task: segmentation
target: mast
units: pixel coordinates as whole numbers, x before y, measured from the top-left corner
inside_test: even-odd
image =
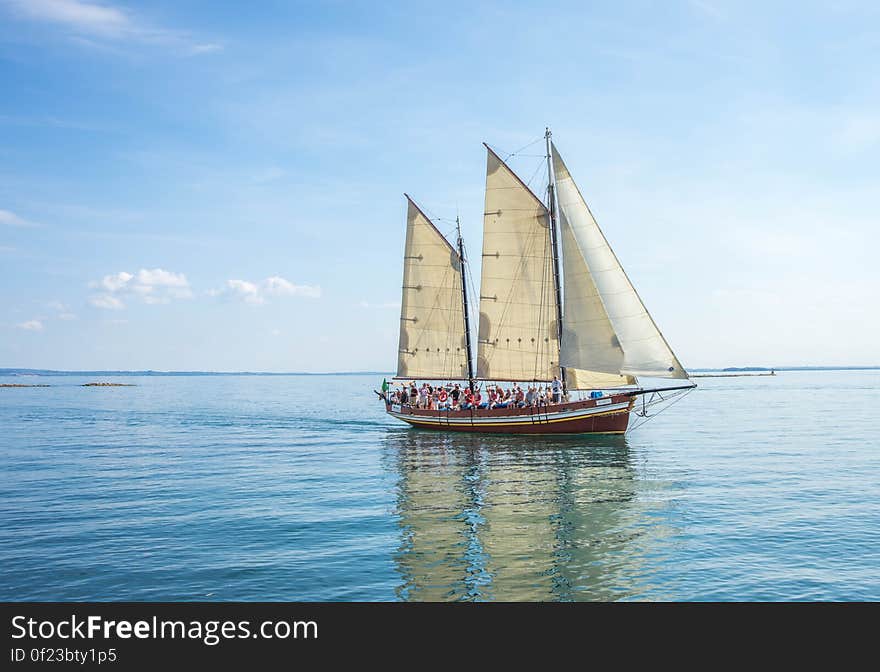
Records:
[[[548,175],[548,182],[549,210],[551,222],[551,244],[552,250],[554,286],[556,298],[557,342],[560,346],[560,351],[556,357],[560,360],[563,329],[563,308],[562,304],[558,236],[558,230],[555,185],[555,178],[553,170],[551,154],[551,132],[548,126],[545,130],[546,152]],[[566,372],[564,367],[558,362],[563,393],[566,391]]]
[[[469,308],[466,284],[465,263],[465,259],[462,235],[461,234],[459,216],[456,217],[457,235],[457,243],[460,261],[461,283],[461,290],[464,314],[464,326],[466,342],[466,347],[468,378],[468,386],[472,391],[475,377],[473,365],[471,342],[471,333],[469,317]]]

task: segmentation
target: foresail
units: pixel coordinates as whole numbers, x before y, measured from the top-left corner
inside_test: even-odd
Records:
[[[405,246],[397,377],[452,380],[467,378],[467,363],[461,283],[462,279],[461,266],[458,254],[445,238],[411,200],[408,196],[407,230]]]
[[[558,341],[556,329],[556,304],[552,262],[552,251],[548,212],[543,204],[488,146],[481,284],[477,376],[482,379],[519,381],[550,380],[558,373]]]
[[[564,213],[560,213],[559,222],[564,274],[564,326],[562,338],[560,361],[566,368],[567,385],[571,389],[597,388],[631,384],[635,381],[631,377],[619,375],[624,361],[624,354],[585,261],[579,249],[572,229]]]
[[[566,268],[572,255],[576,266],[582,259],[623,355],[621,364],[617,372],[623,375],[674,378],[688,378],[687,374],[663,337],[629,280],[591,213],[554,145],[552,150],[558,202],[563,221],[567,223],[579,255],[573,255],[572,249],[564,259]],[[601,371],[606,371],[604,360],[599,368],[591,361],[582,360],[585,353],[567,343],[564,337],[563,364]],[[591,344],[604,326],[604,319],[595,311],[597,316],[592,329],[586,330]],[[603,350],[600,360],[615,348],[611,347]],[[570,317],[566,309],[566,331],[568,331]],[[582,320],[590,318],[588,310],[584,315],[577,316]],[[583,303],[586,308],[592,303],[588,298]],[[566,285],[566,297],[572,290]],[[569,307],[568,297],[564,307]]]

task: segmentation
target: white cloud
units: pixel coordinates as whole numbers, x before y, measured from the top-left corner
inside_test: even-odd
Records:
[[[107,275],[98,283],[93,283],[93,286],[99,286],[110,292],[115,292],[121,290],[126,287],[126,286],[134,276],[131,274],[123,271],[112,275]]]
[[[184,288],[188,287],[188,282],[184,274],[180,274],[167,271],[158,268],[153,270],[141,269],[137,275],[137,282],[142,285],[151,286],[163,286],[179,288]]]
[[[232,295],[237,297],[248,303],[259,304],[264,303],[265,299],[260,294],[259,287],[253,283],[242,280],[232,279],[227,282],[227,286]]]
[[[136,42],[180,48],[191,54],[209,53],[222,49],[221,45],[214,43],[201,43],[185,32],[152,26],[129,11],[106,2],[99,3],[82,0],[5,0],[23,18],[58,25],[80,36],[87,36],[104,40]]]
[[[115,310],[123,309],[126,305],[119,298],[104,293],[103,295],[96,295],[91,297],[89,301],[92,305],[99,308]]]
[[[161,304],[168,303],[173,299],[183,299],[192,298],[192,293],[185,275],[157,269],[150,270],[140,269],[130,287],[133,292],[141,296],[145,303],[152,304]]]
[[[318,298],[321,294],[321,290],[319,286],[303,285],[296,285],[279,276],[273,276],[266,279],[263,283],[264,290],[268,295],[283,296],[304,296],[310,298]]]
[[[31,228],[37,226],[36,224],[21,217],[10,211],[0,209],[0,224],[23,228]]]
[[[24,322],[23,322],[16,325],[18,328],[29,331],[42,331],[44,327],[43,323],[39,320],[29,320]]]
[[[209,291],[208,294],[212,296],[229,296],[251,304],[257,305],[266,303],[268,297],[302,296],[308,298],[318,298],[322,295],[320,286],[312,285],[301,285],[295,284],[279,276],[272,276],[259,283],[238,279],[229,279],[223,289]]]
[[[126,306],[121,297],[133,296],[140,297],[143,302],[149,304],[166,304],[175,299],[185,299],[192,298],[193,294],[185,275],[157,268],[155,269],[142,269],[133,274],[123,271],[105,276],[99,281],[90,283],[91,287],[103,290],[102,294],[92,296],[90,302],[93,306],[109,309],[121,309]]]

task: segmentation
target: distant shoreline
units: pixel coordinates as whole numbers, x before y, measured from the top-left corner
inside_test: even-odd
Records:
[[[70,371],[16,368],[0,368],[0,377],[47,376],[125,376],[130,377],[193,376],[385,376],[393,376],[393,372],[385,371],[302,372],[221,372],[201,371],[103,370]],[[688,369],[692,373],[730,373],[782,371],[833,371],[880,370],[880,366],[784,366],[782,367],[737,367],[715,368],[698,368]]]
[[[352,375],[391,376],[395,374],[388,372],[361,371],[325,372],[252,372],[248,371],[238,372],[185,371],[125,370],[91,370],[73,371],[29,369],[0,368],[0,376],[18,377],[31,376],[136,376],[140,377],[197,376],[335,376]]]

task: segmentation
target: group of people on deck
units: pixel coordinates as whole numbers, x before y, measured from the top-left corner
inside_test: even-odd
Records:
[[[563,389],[559,378],[555,377],[550,385],[545,387],[537,386],[522,387],[515,383],[510,388],[506,389],[499,385],[488,385],[484,396],[479,389],[464,388],[459,383],[434,386],[424,383],[419,388],[414,381],[391,393],[388,399],[390,403],[431,410],[454,410],[540,407],[553,405],[564,401]]]

